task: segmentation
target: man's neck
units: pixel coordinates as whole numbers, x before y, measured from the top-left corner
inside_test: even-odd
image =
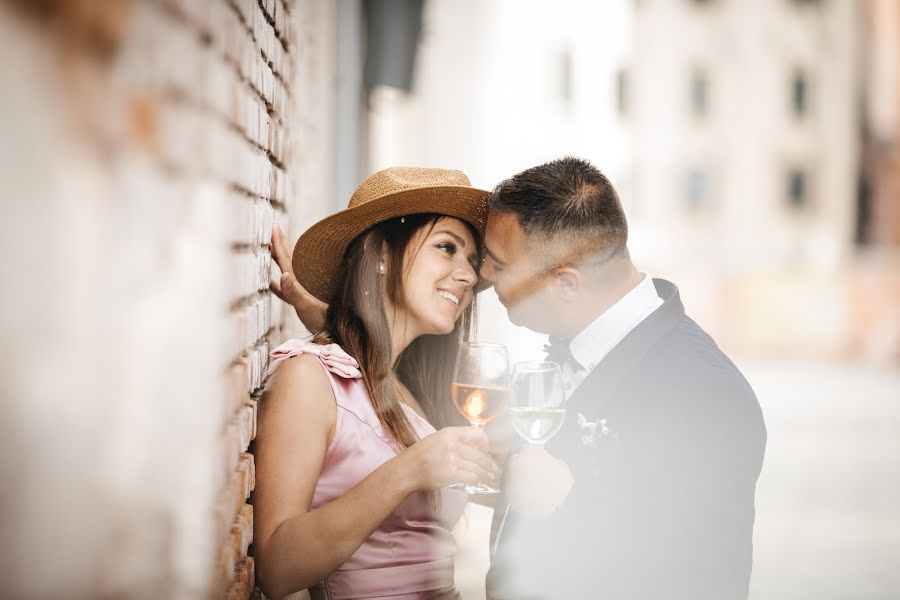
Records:
[[[640,284],[643,278],[642,274],[629,260],[620,273],[613,279],[605,281],[595,289],[592,293],[586,294],[583,302],[576,306],[572,313],[574,318],[570,332],[566,337],[572,339]]]

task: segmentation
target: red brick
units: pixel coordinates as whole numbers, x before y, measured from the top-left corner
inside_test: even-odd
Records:
[[[245,452],[248,448],[250,443],[254,437],[254,429],[255,411],[253,406],[246,404],[241,409],[239,413],[240,441],[241,449]]]
[[[245,452],[241,454],[239,469],[239,473],[243,469],[245,472],[244,479],[246,495],[244,497],[246,500],[255,487],[255,466],[254,455]]]
[[[257,434],[258,403],[259,403],[258,399],[254,398],[247,399],[247,405],[251,411],[251,419],[252,427],[250,439],[251,441],[254,440]]]
[[[247,556],[248,548],[252,541],[253,529],[252,505],[245,504],[242,508],[238,516],[236,521],[231,528],[229,544],[237,562],[241,561]]]
[[[214,589],[221,596],[221,591],[229,589],[235,579],[235,566],[239,559],[230,543],[224,545],[220,550],[216,563],[214,577]]]
[[[230,480],[234,472],[238,469],[242,452],[240,427],[236,418],[232,415],[228,422],[221,438],[221,442],[223,449],[223,464],[226,476]]]
[[[252,557],[247,557],[236,569],[232,586],[225,595],[226,600],[246,600],[250,595],[253,590],[255,583],[255,569]]]

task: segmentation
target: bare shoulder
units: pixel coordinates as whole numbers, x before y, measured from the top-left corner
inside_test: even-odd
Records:
[[[329,438],[335,419],[335,396],[328,377],[316,356],[305,354],[290,359],[278,366],[269,389],[264,395],[260,404],[260,425],[265,426],[266,422],[275,417],[283,425],[304,423],[304,430],[311,425],[318,428],[324,428]]]
[[[291,358],[279,365],[274,374],[271,389],[276,390],[301,386],[301,389],[311,391],[328,391],[329,395],[333,397],[330,383],[323,367],[318,358],[310,354],[302,354]]]

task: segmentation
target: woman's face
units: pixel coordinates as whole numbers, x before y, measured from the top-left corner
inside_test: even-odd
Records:
[[[469,227],[461,220],[450,217],[443,217],[434,222],[434,227],[426,226],[414,234],[407,247],[404,259],[404,295],[406,304],[404,324],[408,335],[415,337],[428,334],[446,334],[452,332],[458,319],[471,303],[478,278],[477,274],[478,248]]]

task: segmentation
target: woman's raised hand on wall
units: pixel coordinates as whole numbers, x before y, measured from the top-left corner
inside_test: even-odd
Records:
[[[276,296],[293,307],[301,321],[308,331],[315,333],[321,331],[324,327],[327,304],[316,298],[303,287],[296,278],[293,272],[291,260],[291,252],[286,238],[276,223],[272,232],[271,249],[273,257],[281,272],[281,277],[271,279],[270,288]]]

